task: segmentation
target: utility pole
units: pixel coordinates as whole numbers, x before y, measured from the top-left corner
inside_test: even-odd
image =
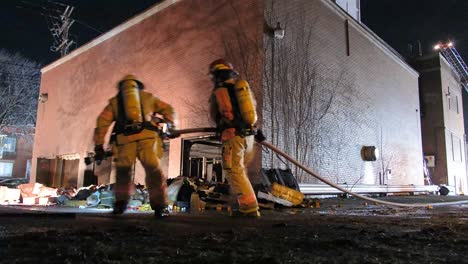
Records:
[[[74,41],[69,39],[69,30],[72,25],[76,20],[71,19],[71,14],[74,9],[74,7],[67,5],[64,10],[59,17],[53,16],[49,16],[52,22],[49,29],[54,39],[54,42],[50,48],[54,52],[60,52],[61,56],[62,57],[68,54],[70,46],[75,43]]]

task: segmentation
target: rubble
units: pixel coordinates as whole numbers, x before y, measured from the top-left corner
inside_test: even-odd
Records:
[[[21,194],[19,189],[15,189],[6,187],[4,186],[0,186],[0,204],[4,204],[13,203],[19,202]]]
[[[19,184],[18,189],[11,189],[4,187],[0,187],[0,203],[9,202],[21,202],[25,205],[38,205],[49,206],[53,205],[78,208],[92,208],[105,209],[112,208],[115,201],[113,189],[114,183],[100,186],[92,185],[77,189],[73,187],[59,188],[51,188],[38,183]],[[168,180],[168,195],[169,209],[175,212],[189,212],[193,214],[200,213],[207,209],[230,214],[236,210],[235,198],[231,196],[229,183],[210,182],[202,179],[180,176]],[[281,170],[275,169],[264,175],[270,177],[256,190],[260,209],[274,209],[278,207],[319,207],[319,201],[305,199],[302,193],[294,188],[298,186],[289,170]],[[134,184],[130,189],[130,198],[127,210],[150,211],[148,191],[144,185]],[[288,185],[286,186],[281,184],[280,182]]]

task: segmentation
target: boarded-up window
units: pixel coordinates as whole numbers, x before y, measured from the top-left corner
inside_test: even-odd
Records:
[[[448,105],[449,109],[458,114],[459,112],[459,107],[458,96],[452,93],[450,89],[450,87],[448,87],[448,93],[445,95],[447,95]]]
[[[461,162],[462,160],[462,148],[461,139],[453,134],[454,133],[451,133],[452,149],[452,151],[453,161],[457,162]]]

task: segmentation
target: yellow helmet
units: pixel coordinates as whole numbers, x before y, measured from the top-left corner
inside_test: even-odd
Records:
[[[124,82],[130,80],[134,81],[138,84],[138,88],[140,89],[144,89],[144,87],[143,83],[136,78],[136,76],[129,74],[130,75],[126,75],[119,81],[118,86],[119,89],[123,83]]]
[[[220,70],[231,70],[233,71],[234,69],[232,64],[228,62],[223,59],[218,59],[209,64],[209,73],[213,73]]]

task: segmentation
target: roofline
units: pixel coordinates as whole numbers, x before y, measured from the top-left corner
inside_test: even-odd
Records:
[[[163,0],[162,2],[152,7],[121,24],[107,32],[84,45],[76,49],[69,54],[49,64],[41,69],[41,73],[44,73],[62,64],[83,53],[105,41],[139,23],[149,17],[183,0]]]
[[[66,62],[105,41],[133,26],[139,23],[149,17],[183,0],[163,0],[163,2],[159,3],[140,14],[123,23],[77,49],[65,56],[49,64],[41,69],[41,73],[44,73]],[[397,62],[416,76],[419,76],[418,72],[407,63],[402,56],[365,25],[357,21],[351,16],[343,10],[336,4],[330,1],[322,1],[333,10],[342,16],[349,19],[350,22],[370,40],[378,43],[381,50],[390,55]]]
[[[321,1],[330,7],[337,13],[345,18],[347,18],[351,24],[353,24],[357,30],[361,32],[367,38],[375,43],[379,44],[378,47],[383,51],[392,57],[395,61],[401,65],[418,78],[419,73],[412,67],[408,64],[402,55],[395,50],[375,33],[364,24],[358,21],[351,16],[339,6],[331,1],[325,0]]]

